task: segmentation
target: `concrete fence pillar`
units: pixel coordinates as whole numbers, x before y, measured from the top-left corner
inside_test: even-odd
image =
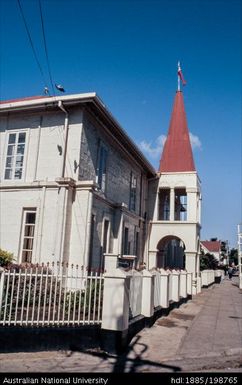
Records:
[[[199,274],[197,277],[197,294],[201,292],[201,286],[202,288],[201,281],[201,277]]]
[[[187,272],[185,270],[181,270],[180,273],[180,285],[179,289],[180,293],[179,292],[180,297],[185,298],[187,297]]]
[[[160,269],[160,303],[159,305],[164,308],[168,308],[169,306],[169,272],[163,269]]]
[[[169,299],[175,302],[179,302],[179,278],[180,274],[178,271],[174,270],[173,269],[169,277],[170,281],[169,288],[170,291],[169,295]]]
[[[104,285],[103,300],[102,319],[102,323],[101,328],[114,331],[124,331],[128,329],[129,319],[129,299],[130,281],[130,277],[121,269],[117,268],[118,255],[113,254],[105,254],[105,264]]]
[[[106,272],[116,271],[118,264],[118,255],[109,253],[111,254],[106,253],[105,255],[104,253],[104,268]]]
[[[192,295],[196,295],[197,293],[197,281],[196,274],[194,273],[192,273]]]
[[[143,270],[142,273],[143,277],[142,290],[142,297],[141,314],[145,316],[146,317],[151,317],[154,313],[154,282],[155,276],[147,270]]]
[[[188,295],[192,295],[192,273],[188,272],[187,273],[187,293]]]
[[[128,329],[129,319],[129,298],[130,280],[130,276],[127,276],[125,272],[120,269],[116,269],[115,271],[108,272],[104,274],[104,287],[103,298],[102,321],[102,329],[117,331],[124,331]]]

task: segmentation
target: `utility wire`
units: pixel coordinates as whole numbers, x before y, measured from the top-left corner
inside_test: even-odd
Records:
[[[21,0],[17,0],[19,7],[20,11],[25,27],[29,40],[33,53],[35,59],[41,74],[44,85],[45,88],[47,85],[47,81],[46,83],[45,78],[43,70],[37,56],[33,41],[31,37],[31,35],[25,18],[22,7],[20,1]]]
[[[39,0],[39,6],[41,21],[42,30],[44,45],[46,58],[47,62],[49,77],[51,84],[53,94],[55,97],[55,91],[52,77],[51,72],[49,59],[47,47],[46,38],[45,30],[44,26],[43,15],[41,3],[41,0]]]

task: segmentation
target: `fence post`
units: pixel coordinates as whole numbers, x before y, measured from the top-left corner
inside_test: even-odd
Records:
[[[104,285],[103,298],[102,321],[102,329],[112,330],[117,331],[123,331],[128,329],[129,313],[129,291],[130,277],[125,274],[122,270],[118,269],[114,272],[108,272],[104,274]]]
[[[180,285],[179,289],[180,293],[179,292],[180,297],[185,298],[187,297],[187,272],[183,270],[181,270],[180,273]]]
[[[160,269],[160,306],[163,308],[168,308],[169,306],[169,272],[163,269]]]
[[[187,272],[187,294],[190,296],[192,296],[192,274],[191,272]]]
[[[0,267],[0,314],[1,316],[2,305],[3,299],[4,283],[4,268]]]
[[[199,275],[197,275],[197,294],[201,292],[201,276]]]
[[[194,272],[193,274],[192,272],[192,295],[196,295],[197,293],[197,279]]]
[[[129,321],[129,301],[130,277],[122,269],[116,268],[117,259],[117,255],[105,255],[105,264],[104,283],[103,296],[102,319],[101,327],[103,331],[103,347],[109,351],[116,351],[122,349],[127,344],[127,340]]]
[[[142,274],[143,276],[142,295],[142,299],[141,314],[145,316],[146,317],[151,317],[154,313],[154,282],[155,276],[147,270],[143,270]]]
[[[172,270],[170,277],[171,281],[169,289],[171,289],[170,298],[171,300],[175,302],[179,302],[179,277],[180,273],[178,271],[174,270]]]

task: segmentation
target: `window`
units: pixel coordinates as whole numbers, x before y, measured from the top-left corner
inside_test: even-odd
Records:
[[[135,211],[136,207],[136,199],[137,181],[137,177],[132,173],[131,172],[130,185],[130,210]]]
[[[22,250],[21,253],[21,261],[31,263],[32,261],[32,257],[34,241],[35,228],[36,218],[36,209],[32,209],[34,210],[24,210],[23,225],[24,223],[23,232]]]
[[[123,246],[123,255],[128,255],[130,254],[130,250],[129,233],[129,228],[127,227],[124,228]]]
[[[169,220],[170,218],[170,189],[162,189],[160,190],[159,199],[159,216],[158,220]]]
[[[139,231],[135,230],[135,237],[134,250],[134,254],[135,256],[139,256]]]
[[[22,179],[23,169],[24,156],[26,140],[26,133],[24,132],[19,132],[17,133],[13,133],[9,134],[7,152],[5,167],[5,179],[10,180],[18,179]]]
[[[106,188],[106,180],[107,162],[107,155],[108,153],[106,148],[101,144],[99,150],[98,162],[97,175],[97,182],[99,186],[100,189],[104,192]]]
[[[186,221],[187,219],[187,197],[186,190],[184,189],[175,189],[175,220],[180,221]]]
[[[88,269],[91,269],[93,266],[93,262],[94,244],[94,240],[96,228],[96,218],[94,214],[92,214],[91,217],[91,221],[90,236],[89,253]]]
[[[104,222],[103,227],[104,225],[103,230],[103,253],[108,253],[109,251],[109,220],[105,219]]]

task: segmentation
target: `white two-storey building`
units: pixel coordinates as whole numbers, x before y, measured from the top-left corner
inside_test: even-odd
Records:
[[[94,268],[103,268],[103,253],[113,253],[119,255],[136,255],[138,260],[143,259],[146,236],[146,219],[148,192],[148,179],[155,177],[155,171],[138,149],[108,111],[95,93],[55,97],[41,97],[5,102],[0,104],[1,118],[1,235],[0,242],[1,248],[13,252],[18,262],[26,262],[37,263],[51,261],[68,262]]]
[[[177,91],[167,139],[157,173],[152,166],[110,113],[95,93],[48,97],[38,97],[2,102],[0,106],[1,196],[1,226],[0,247],[14,253],[17,262],[39,263],[44,262],[65,262],[82,265],[88,268],[102,269],[104,264],[104,254],[109,253],[119,256],[130,255],[135,256],[136,263],[145,262],[148,268],[157,267],[185,268],[195,274],[199,274],[199,254],[201,198],[200,183],[194,164],[187,125],[182,93]]]

